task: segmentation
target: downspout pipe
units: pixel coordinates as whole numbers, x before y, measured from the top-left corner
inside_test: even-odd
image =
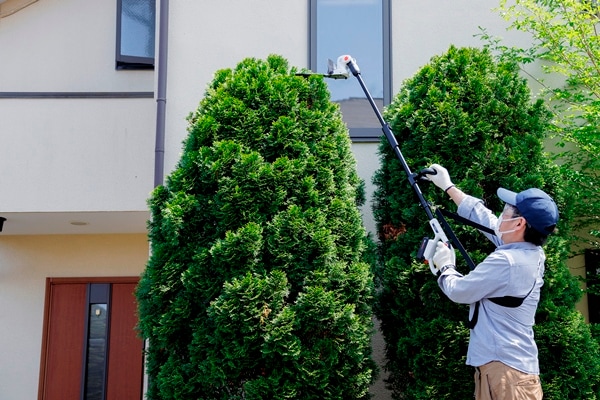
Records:
[[[157,79],[157,91],[156,95],[157,109],[156,118],[154,184],[155,188],[163,184],[164,178],[165,129],[166,121],[166,91],[167,77],[168,33],[169,11],[169,0],[160,0],[159,19],[158,64],[156,67]],[[145,364],[144,383],[143,393],[147,393],[151,378],[147,373]],[[144,348],[147,349],[149,345],[149,340],[147,337],[144,342]],[[149,247],[150,255],[153,247]]]
[[[164,180],[164,164],[165,142],[166,108],[166,99],[168,40],[169,0],[160,0],[158,55],[157,78],[157,89],[156,100],[157,104],[156,123],[155,159],[154,180],[154,187],[162,185]]]

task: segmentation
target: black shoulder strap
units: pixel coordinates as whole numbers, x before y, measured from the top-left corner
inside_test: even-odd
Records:
[[[526,296],[522,298],[510,296],[498,297],[492,298],[488,298],[489,300],[498,305],[509,308],[515,308],[520,306],[528,296],[531,291],[526,295]]]
[[[451,218],[465,225],[471,226],[479,230],[490,234],[495,235],[494,230],[488,227],[474,222],[455,213],[448,211],[444,209],[440,209],[440,211],[443,215]]]
[[[531,293],[535,287],[537,280],[537,275],[534,282],[532,287],[528,293],[522,298],[510,296],[496,297],[487,299],[498,305],[509,308],[516,308],[520,306],[524,301]],[[472,319],[468,322],[467,326],[471,329],[473,329],[477,323],[479,313],[480,301],[475,303],[475,308]]]
[[[451,218],[466,225],[471,226],[483,232],[495,235],[495,230],[472,221],[457,214],[438,207],[436,211],[441,220],[446,221],[440,215],[446,216]],[[494,303],[504,307],[513,308],[519,307],[531,293],[535,287],[537,280],[537,274],[533,284],[533,285],[529,292],[522,298],[510,296],[487,298]],[[476,302],[472,319],[468,321],[467,325],[471,330],[476,326],[478,319],[480,305],[480,301]],[[473,262],[470,266],[472,271],[475,266]]]
[[[480,305],[480,301],[478,301],[475,303],[475,307],[472,319],[468,321],[467,326],[470,329],[474,329],[478,321],[479,309]]]

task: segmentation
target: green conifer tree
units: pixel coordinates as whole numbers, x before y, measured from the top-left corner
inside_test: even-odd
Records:
[[[147,371],[150,379],[148,399],[366,399],[376,369],[371,357],[370,343],[373,288],[371,266],[365,260],[368,243],[357,206],[364,200],[363,187],[356,172],[348,134],[337,105],[332,103],[322,76],[300,77],[281,56],[269,56],[267,60],[245,59],[233,69],[218,70],[197,110],[189,116],[189,132],[181,159],[164,186],[157,187],[150,198],[151,218],[149,229],[152,253],[137,290],[141,334],[149,340]]]
[[[500,212],[503,205],[496,195],[498,186],[518,191],[531,187],[542,188],[556,200],[561,212],[559,233],[551,237],[545,248],[547,259],[544,285],[534,327],[539,353],[542,383],[546,399],[598,399],[600,368],[598,346],[575,306],[581,295],[577,282],[566,267],[571,206],[557,167],[544,155],[543,144],[550,116],[542,101],[533,102],[525,80],[519,77],[516,63],[496,63],[488,51],[471,48],[456,48],[452,46],[445,54],[435,57],[413,77],[405,82],[385,115],[411,168],[418,169],[437,163],[447,168],[455,184],[465,192],[483,199],[490,209]],[[473,369],[465,365],[469,331],[467,327],[468,306],[453,304],[441,291],[427,266],[415,261],[416,252],[423,237],[432,235],[426,217],[398,161],[386,143],[381,143],[381,167],[374,180],[377,186],[374,209],[380,238],[381,270],[376,274],[383,285],[375,306],[386,341],[390,386],[396,399],[467,399],[473,396]],[[492,243],[472,228],[453,224],[455,231],[476,264],[493,250]],[[421,189],[431,203],[455,212],[456,207],[446,194],[422,182]],[[465,275],[470,270],[457,254],[458,269]]]

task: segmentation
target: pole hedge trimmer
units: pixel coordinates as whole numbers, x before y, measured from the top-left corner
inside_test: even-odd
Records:
[[[425,260],[429,265],[431,271],[434,275],[438,273],[433,262],[433,258],[438,241],[453,245],[460,253],[471,270],[475,269],[475,264],[458,239],[445,219],[444,214],[451,214],[438,208],[433,211],[431,206],[425,199],[419,187],[417,182],[427,175],[436,175],[437,171],[430,168],[426,168],[415,174],[410,169],[401,151],[398,143],[389,125],[383,118],[364,82],[355,59],[348,55],[341,55],[335,64],[329,59],[328,66],[328,72],[325,77],[336,79],[347,79],[350,71],[356,77],[380,123],[383,131],[393,151],[399,160],[417,197],[427,216],[434,234],[434,238],[424,237],[417,254],[418,260]],[[478,228],[490,232],[489,228],[478,226]]]

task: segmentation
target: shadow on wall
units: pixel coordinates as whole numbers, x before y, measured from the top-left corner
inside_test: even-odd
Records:
[[[383,369],[385,362],[385,343],[384,338],[380,330],[380,321],[373,316],[373,320],[375,331],[372,337],[372,354],[374,360],[380,369],[377,381],[370,387],[369,391],[373,397],[371,398],[374,400],[391,400],[392,396],[391,392],[385,386],[384,380],[387,379],[387,374]]]

